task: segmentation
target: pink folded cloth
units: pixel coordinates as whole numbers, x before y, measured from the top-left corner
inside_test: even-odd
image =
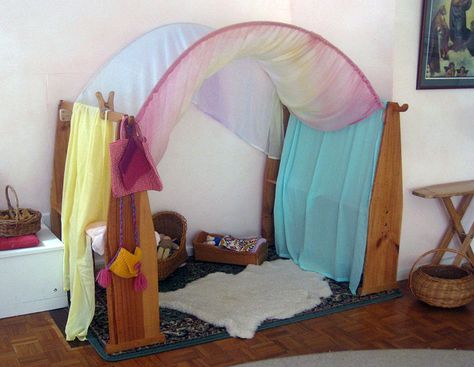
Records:
[[[24,236],[6,237],[0,237],[0,250],[10,250],[23,248],[36,247],[39,243],[39,238],[35,235],[22,235]]]

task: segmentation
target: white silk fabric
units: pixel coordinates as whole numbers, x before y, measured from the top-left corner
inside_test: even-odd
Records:
[[[247,76],[237,66],[231,79],[237,85],[247,85],[245,93],[227,99],[227,88],[223,97],[216,89],[213,95],[222,99],[211,101],[209,107],[216,108],[221,116],[232,116],[228,109],[232,106],[242,106],[244,113],[243,119],[233,121],[241,129],[238,134],[245,137],[252,136],[254,129],[265,131],[267,142],[261,142],[260,150],[268,151],[271,131],[280,130],[272,124],[281,122],[281,101],[291,112],[308,125],[324,130],[336,130],[361,120],[382,107],[381,101],[360,69],[343,53],[323,38],[309,31],[288,24],[272,22],[250,22],[229,26],[207,34],[182,53],[167,70],[149,96],[136,117],[149,143],[156,163],[160,161],[166,149],[171,131],[189,107],[195,93],[201,89],[205,81],[231,62],[243,59],[256,60],[271,80],[274,90],[262,98],[259,87],[261,80]],[[261,120],[252,120],[253,112],[262,113]],[[235,126],[226,121],[221,122],[235,131]],[[255,100],[260,104],[255,106]]]
[[[115,91],[114,105],[116,111],[132,115],[136,115],[153,88],[168,68],[179,56],[185,50],[195,42],[213,30],[212,28],[202,25],[187,23],[178,23],[159,27],[141,36],[116,53],[89,81],[78,97],[76,102],[96,106],[98,101],[94,93],[101,91],[105,98],[109,91]]]
[[[224,125],[249,144],[275,158],[280,156],[283,140],[281,106],[271,80],[256,60],[246,59],[230,63],[217,73],[203,81],[202,86],[195,94],[192,101],[199,109]],[[114,107],[116,111],[132,115],[136,115],[160,79],[165,73],[169,66],[173,64],[186,49],[213,30],[212,28],[202,25],[190,23],[177,23],[159,27],[141,36],[114,55],[91,79],[75,101],[92,106],[97,105],[96,92],[100,91],[106,96],[109,91],[115,91]]]

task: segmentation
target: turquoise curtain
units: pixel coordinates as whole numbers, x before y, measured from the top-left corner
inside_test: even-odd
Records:
[[[291,259],[303,269],[318,272],[336,281],[349,282],[350,290],[355,293],[360,282],[364,263],[368,223],[368,211],[383,128],[383,109],[379,109],[363,121],[337,131],[325,132],[309,127],[291,114],[285,140],[277,182],[274,214],[275,224],[275,239],[277,252],[282,257]]]

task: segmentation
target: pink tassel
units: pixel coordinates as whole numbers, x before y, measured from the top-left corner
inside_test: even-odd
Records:
[[[137,263],[135,266],[135,268],[138,272],[138,274],[136,278],[134,280],[134,290],[138,292],[141,291],[145,290],[147,287],[147,280],[145,276],[141,271],[141,263]]]
[[[112,280],[112,276],[110,270],[107,268],[103,268],[105,269],[100,270],[96,278],[97,283],[101,286],[101,287],[106,288],[110,285]]]
[[[144,274],[140,272],[137,276],[134,281],[134,290],[138,292],[140,291],[144,291],[147,287],[147,280]]]

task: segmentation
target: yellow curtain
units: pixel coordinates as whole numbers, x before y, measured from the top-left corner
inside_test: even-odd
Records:
[[[66,326],[66,340],[85,340],[88,328],[93,318],[95,305],[94,280],[92,253],[90,246],[86,246],[85,228],[89,223],[101,220],[106,220],[110,194],[110,172],[109,145],[114,139],[114,127],[100,118],[99,109],[75,102],[72,115],[70,135],[65,168],[62,208],[62,238],[65,247],[64,258],[64,286],[71,294],[69,315]]]

